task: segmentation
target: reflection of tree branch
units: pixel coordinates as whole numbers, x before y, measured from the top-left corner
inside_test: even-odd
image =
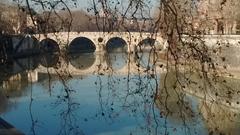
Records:
[[[104,110],[104,104],[102,98],[102,87],[103,89],[102,81],[100,77],[99,75],[97,78],[98,81],[95,82],[98,82],[99,86],[98,95],[98,99],[101,111],[101,115],[105,118],[105,121],[107,116],[105,115],[108,115],[104,113],[106,113]]]
[[[131,65],[131,54],[128,55],[128,69],[126,85],[126,92],[122,95],[117,95],[114,89],[115,82],[123,80],[115,78],[113,72],[107,78],[107,87],[108,93],[106,94],[107,98],[104,98],[103,82],[101,79],[102,62],[98,67],[98,71],[97,82],[99,86],[98,93],[98,99],[102,115],[107,121],[112,112],[109,109],[110,101],[116,101],[114,94],[116,94],[118,99],[122,101],[122,109],[142,116],[146,121],[146,129],[149,130],[150,126],[150,121],[152,114],[156,125],[155,133],[158,134],[159,120],[154,108],[158,99],[161,107],[160,114],[164,119],[164,126],[159,128],[165,128],[165,135],[169,132],[168,120],[174,112],[171,109],[171,94],[175,95],[179,117],[187,134],[189,130],[187,117],[193,113],[185,101],[186,95],[181,93],[187,89],[199,88],[204,95],[203,99],[207,101],[209,96],[213,100],[218,99],[214,97],[224,97],[228,99],[233,99],[232,94],[235,90],[225,83],[221,84],[215,84],[225,82],[219,78],[219,73],[215,67],[216,63],[213,62],[209,49],[201,36],[196,35],[197,31],[193,29],[193,23],[189,24],[188,19],[194,20],[193,12],[191,8],[188,14],[185,1],[169,0],[161,0],[159,7],[159,13],[154,25],[150,27],[151,38],[157,39],[157,32],[163,33],[163,37],[167,39],[169,45],[166,51],[166,73],[161,83],[157,78],[156,68],[158,59],[157,53],[161,53],[152,45],[147,58],[147,67],[145,71],[146,75],[143,75],[140,70],[140,61],[144,56],[139,53],[143,53],[141,45],[136,47],[140,47],[140,51],[136,50],[135,54],[138,58],[137,62],[138,69],[137,74],[133,75],[130,73]],[[103,32],[111,32],[119,29],[113,26],[121,27],[128,32],[130,39],[130,43],[133,39],[128,24],[125,20],[129,18],[135,22],[136,29],[140,34],[140,38],[143,34],[143,30],[139,22],[143,19],[143,26],[146,22],[145,12],[148,12],[147,16],[150,17],[150,7],[142,0],[129,0],[125,10],[121,13],[116,5],[112,7],[110,1],[104,0],[92,1],[96,24],[99,31],[101,28]],[[73,112],[77,108],[78,104],[73,102],[71,97],[74,90],[70,89],[66,82],[63,73],[56,71],[59,78],[64,87],[64,94],[60,96],[56,105],[67,103],[67,109],[61,112],[62,122],[62,129],[59,134],[80,133],[80,131],[72,131],[78,128],[75,123],[76,119]],[[63,27],[67,24],[68,40],[71,29],[71,25],[73,20],[72,15],[68,6],[63,0],[59,0],[55,3],[33,0],[33,1],[41,4],[42,10],[50,6],[49,12],[45,18],[48,22],[53,13],[62,23]],[[56,8],[59,4],[63,5],[64,9],[66,8],[70,18],[69,22],[60,15],[58,13]],[[33,100],[31,90],[31,101],[29,107],[32,123],[32,131],[35,135],[35,126],[36,122],[33,117],[31,108]],[[121,16],[121,21],[113,24],[113,19],[117,16]],[[192,77],[196,74],[201,83],[196,85],[196,79]],[[174,83],[169,86],[169,77],[174,77]],[[26,0],[27,7],[31,11],[29,0]],[[48,71],[49,81],[49,88],[51,92],[50,82],[51,77]],[[40,31],[47,35],[47,32],[43,27]],[[151,57],[153,53],[153,63],[150,68]],[[60,27],[58,31],[53,27],[54,32],[59,31],[64,28]],[[228,94],[218,94],[221,90]],[[100,10],[103,10],[103,17],[100,16]],[[159,97],[162,93],[166,94],[163,97]],[[32,14],[30,11],[32,21],[34,22]],[[182,40],[189,38],[190,41]],[[193,1],[188,2],[194,4]],[[213,97],[212,93],[216,94]],[[151,98],[153,95],[154,99]],[[186,107],[188,111],[186,112]]]
[[[74,113],[75,109],[76,111],[79,105],[78,103],[74,103],[71,98],[72,97],[66,97],[62,99],[64,103],[65,102],[66,102],[67,108],[67,109],[60,112],[61,120],[61,128],[59,132],[59,135],[74,135],[78,134],[81,135],[85,134],[79,129],[78,123],[77,125],[78,120]]]
[[[65,83],[63,83],[64,85],[64,94],[58,96],[58,99],[55,104],[55,107],[59,106],[63,106],[65,103],[65,107],[64,106],[62,110],[61,108],[60,114],[61,118],[60,117],[61,122],[61,126],[60,130],[58,134],[61,135],[73,135],[78,134],[80,135],[85,134],[78,128],[80,128],[78,124],[78,120],[76,115],[75,112],[79,107],[80,104],[76,102],[74,102],[72,98],[72,94],[74,91],[69,89]],[[66,109],[64,108],[66,107]]]
[[[31,83],[31,87],[30,96],[29,111],[32,124],[31,127],[31,131],[33,135],[37,135],[36,134],[35,128],[38,122],[38,121],[34,119],[32,109],[33,99],[34,101],[33,96],[33,92],[32,85],[32,81]],[[31,73],[30,75],[30,79],[32,79]]]

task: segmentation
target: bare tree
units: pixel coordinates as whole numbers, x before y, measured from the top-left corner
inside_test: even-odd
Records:
[[[211,30],[217,27],[217,31],[222,34],[225,34],[224,22],[230,21],[232,31],[235,27],[232,21],[237,20],[239,4],[237,0],[221,1],[214,3],[208,3],[206,8],[202,1],[186,0],[162,0],[158,1],[158,8],[155,12],[154,18],[151,17],[151,6],[146,0],[126,0],[125,3],[114,0],[91,0],[92,4],[87,13],[80,11],[71,11],[69,6],[74,6],[75,0],[69,1],[64,0],[54,1],[45,1],[25,0],[26,4],[29,9],[34,8],[43,12],[35,16],[31,11],[30,16],[38,31],[36,32],[46,34],[52,32],[68,31],[67,32],[75,31],[79,32],[89,30],[108,32],[117,31],[127,31],[131,36],[131,31],[143,32],[144,27],[149,27],[145,30],[150,33],[150,38],[156,38],[160,32],[163,38],[167,40],[168,45],[164,53],[164,57],[165,65],[157,65],[160,67],[164,67],[166,71],[160,81],[157,78],[156,66],[147,66],[145,71],[148,75],[144,76],[148,79],[145,86],[140,85],[137,90],[132,90],[129,86],[131,79],[128,74],[126,81],[127,88],[127,93],[123,99],[127,101],[128,97],[138,95],[142,97],[143,101],[147,100],[149,104],[157,106],[163,110],[160,115],[164,115],[166,119],[171,115],[175,115],[172,111],[178,111],[176,116],[178,116],[185,126],[187,121],[193,116],[193,111],[189,108],[189,103],[185,102],[185,96],[184,91],[189,90],[197,90],[198,93],[202,93],[204,101],[208,101],[209,93],[217,97],[222,96],[227,97],[228,105],[231,98],[232,100],[232,94],[237,93],[236,89],[231,87],[224,78],[221,77],[226,68],[221,66],[214,56],[220,57],[223,62],[226,59],[217,55],[221,52],[221,48],[209,48],[204,39],[205,34],[209,34]],[[59,101],[64,101],[69,105],[66,111],[62,112],[63,122],[74,119],[74,115],[70,111],[79,105],[72,103],[71,96],[74,91],[67,86],[65,78],[72,76],[65,72],[57,72],[65,88],[62,96]],[[156,49],[151,41],[150,56],[153,51],[154,55],[160,55],[160,51]],[[140,59],[139,54],[142,50],[129,54],[129,62],[133,54],[135,59]],[[100,84],[99,97],[99,101],[101,105],[101,109],[104,110],[103,102],[101,96],[102,86]],[[157,83],[153,87],[149,88],[148,83],[151,78]],[[144,84],[139,71],[137,76],[138,84]],[[60,133],[67,134],[68,127],[64,124],[72,125],[70,123],[65,123],[62,125],[67,127]],[[169,100],[174,100],[172,106],[167,105]],[[103,74],[99,72],[102,64],[99,65],[98,77]],[[156,64],[158,59],[154,59],[152,63]],[[148,91],[144,94],[143,90],[145,87]],[[140,104],[134,104],[133,107],[134,108]],[[234,10],[228,10],[231,6]],[[217,102],[214,98],[211,102]],[[101,116],[105,116],[104,111]],[[190,128],[186,126],[186,131]],[[101,78],[98,82],[101,84]],[[128,64],[128,68],[131,68]],[[167,127],[165,124],[163,127]],[[214,21],[208,22],[210,20]]]

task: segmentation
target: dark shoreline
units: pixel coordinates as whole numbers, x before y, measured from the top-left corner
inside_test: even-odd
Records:
[[[25,135],[22,133],[13,126],[6,121],[1,118],[0,119],[0,134],[3,135]]]

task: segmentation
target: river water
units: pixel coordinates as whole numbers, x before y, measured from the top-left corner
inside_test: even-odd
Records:
[[[238,134],[240,131],[239,114],[217,103],[204,100],[198,96],[182,91],[176,91],[173,89],[168,89],[168,91],[160,90],[164,81],[164,73],[158,72],[146,74],[142,74],[138,72],[125,72],[118,73],[114,71],[125,67],[128,63],[128,55],[124,53],[110,54],[106,57],[99,54],[88,54],[82,55],[74,54],[70,54],[67,60],[73,67],[83,71],[76,74],[60,73],[43,72],[37,68],[41,67],[56,68],[63,59],[58,57],[58,55],[44,55],[13,60],[1,66],[0,114],[2,118],[27,135],[37,134],[35,135],[53,135],[57,134],[72,135],[150,135],[157,135],[168,134],[170,135],[201,134],[223,133]],[[87,72],[99,58],[107,62],[106,71],[101,69],[101,72]],[[140,56],[143,60],[139,62],[140,67],[152,67],[151,63],[147,54]],[[174,79],[170,77],[167,83],[171,84]],[[36,79],[30,81],[29,76]],[[94,66],[99,67],[99,65]]]

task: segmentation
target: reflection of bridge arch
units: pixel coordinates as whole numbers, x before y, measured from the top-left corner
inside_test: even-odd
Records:
[[[87,53],[85,52],[89,53],[94,52],[96,49],[96,47],[93,41],[92,42],[89,38],[83,37],[78,37],[74,39],[73,39],[69,45],[68,50],[70,52],[80,52]]]
[[[43,66],[48,68],[49,67],[56,67],[58,62],[59,62],[59,57],[60,57],[58,53],[46,53],[43,55],[41,55],[40,60],[40,64]]]
[[[92,67],[90,66],[93,66],[96,60],[96,55],[95,55],[91,53],[82,53],[84,54],[78,53],[72,53],[74,54],[69,54],[69,60],[71,65],[77,69],[82,70],[86,70],[90,68]]]
[[[60,51],[60,48],[57,42],[54,40],[50,38],[46,38],[42,40],[41,40],[40,44],[40,48],[41,48],[43,52],[56,52]]]
[[[80,54],[80,56],[69,56],[70,60],[65,60],[60,58],[61,62],[58,62],[58,66],[56,69],[55,66],[46,68],[47,67],[40,66],[37,71],[43,73],[45,73],[56,74],[56,70],[64,70],[66,69],[70,74],[75,75],[83,75],[97,73],[102,73],[106,74],[114,72],[114,73],[118,74],[137,73],[146,73],[146,68],[143,67],[138,64],[134,59],[134,55],[132,54],[127,54],[124,56],[128,59],[123,59],[122,61],[116,60],[120,57],[121,58],[122,56],[117,57],[112,60],[112,61],[116,61],[115,65],[109,65],[109,60],[106,55],[110,55],[109,54],[97,53],[91,53],[86,57],[90,57],[90,60],[82,57],[87,54]],[[160,71],[164,70],[161,68],[157,68],[156,66],[156,71]],[[85,64],[82,59],[87,60],[89,60]],[[123,55],[125,54],[121,54],[119,55]],[[71,61],[71,57],[73,58]],[[73,60],[75,59],[76,61]]]
[[[80,56],[76,56],[77,59],[74,59],[77,61],[72,60],[68,60],[70,61],[70,64],[68,64],[68,67],[70,74],[76,75],[74,74],[92,74],[101,71],[101,69],[106,69],[107,65],[105,59],[104,61],[104,56],[99,54],[100,55],[97,55],[93,53],[88,53],[90,54],[80,54]],[[81,59],[85,57],[85,59],[85,60],[83,60]],[[86,59],[87,58],[88,56],[88,59]]]
[[[128,61],[128,54],[126,53],[121,53],[118,52],[114,53],[106,53],[105,58],[106,56],[106,61],[108,68],[112,70],[112,71],[116,71],[120,70],[125,66],[127,65]]]
[[[84,65],[84,63],[81,64],[82,60],[80,61],[78,61],[79,56],[73,56],[69,56],[69,60],[62,59],[61,57],[58,59],[62,60],[58,65],[58,67],[46,67],[42,66],[42,65],[38,67],[37,72],[43,73],[58,74],[59,72],[64,73],[69,73],[72,75],[83,75],[96,73],[102,70],[107,68],[107,65],[104,59],[103,55],[97,55],[94,53],[90,53],[89,56],[90,58],[91,56],[93,61],[88,62],[87,65]],[[75,57],[76,59],[76,61],[72,60],[74,59],[71,60],[71,57]],[[82,53],[80,56],[81,58],[83,55]],[[83,54],[85,55],[87,54]]]

